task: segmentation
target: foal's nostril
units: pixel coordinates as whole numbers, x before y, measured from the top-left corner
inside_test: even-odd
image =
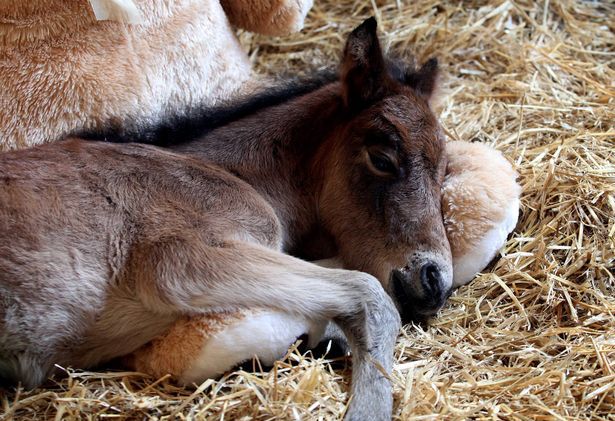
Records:
[[[401,270],[396,269],[391,272],[391,280],[392,292],[396,301],[404,322],[422,320],[427,317],[433,316],[442,306],[450,293],[450,288],[447,284],[447,271],[432,260],[427,260],[427,263],[413,267],[408,266]]]
[[[425,265],[421,269],[420,276],[423,287],[427,289],[431,294],[433,296],[439,296],[441,291],[442,279],[441,273],[437,266],[430,263]]]

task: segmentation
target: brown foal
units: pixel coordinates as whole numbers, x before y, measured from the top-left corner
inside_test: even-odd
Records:
[[[164,331],[181,316],[246,307],[268,307],[318,320],[332,320],[343,330],[353,351],[352,399],[346,419],[367,420],[390,419],[392,404],[391,384],[384,373],[390,371],[401,316],[431,315],[441,307],[451,289],[451,258],[440,211],[440,188],[446,167],[440,126],[428,105],[438,71],[434,60],[415,71],[391,65],[382,55],[373,18],[351,32],[344,51],[339,78],[329,78],[254,97],[223,111],[198,111],[149,127],[88,135],[119,143],[74,139],[0,155],[0,361],[0,378],[36,387],[58,364],[84,368],[131,352]],[[314,241],[357,271],[324,268],[290,255],[321,257],[309,252]],[[163,144],[167,149],[123,141]]]

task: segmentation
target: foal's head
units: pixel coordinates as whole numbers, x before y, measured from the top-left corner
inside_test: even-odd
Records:
[[[320,198],[320,212],[324,224],[336,240],[339,253],[346,264],[377,276],[396,301],[404,319],[432,315],[441,307],[450,293],[452,282],[451,254],[442,219],[440,199],[446,164],[443,134],[429,104],[437,76],[437,63],[433,59],[417,71],[392,70],[382,54],[376,32],[376,21],[372,18],[367,20],[350,34],[344,52],[341,67],[341,87],[346,119],[321,152],[320,160],[325,176]]]

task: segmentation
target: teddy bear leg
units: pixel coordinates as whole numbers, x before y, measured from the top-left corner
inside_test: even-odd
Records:
[[[284,357],[290,347],[300,336],[307,334],[311,337],[321,337],[326,324],[313,322],[280,311],[260,310],[218,313],[204,316],[185,317],[177,321],[166,334],[160,336],[135,352],[125,362],[133,369],[158,377],[170,374],[181,384],[198,384],[207,379],[217,377],[243,362],[256,358],[265,366],[272,365],[275,361]]]
[[[301,336],[315,329],[306,319],[277,311],[269,311],[263,310],[248,313],[241,319],[235,321],[223,330],[204,340],[200,351],[178,377],[178,381],[183,384],[201,383],[204,379],[218,376],[238,365],[253,358],[257,358],[263,366],[270,366],[285,356],[290,346]]]

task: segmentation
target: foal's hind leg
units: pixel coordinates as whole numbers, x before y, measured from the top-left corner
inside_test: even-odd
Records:
[[[266,307],[300,315],[313,320],[331,319],[340,325],[349,340],[353,353],[352,399],[346,419],[359,420],[390,420],[392,408],[392,395],[390,382],[382,372],[391,370],[394,345],[400,326],[399,316],[392,301],[375,278],[360,272],[324,268],[258,245],[240,242],[229,243],[221,246],[212,246],[199,241],[167,240],[141,247],[134,257],[135,266],[132,272],[136,290],[141,300],[154,311],[198,313],[241,307],[247,308]],[[177,263],[177,256],[182,256],[184,260]]]

